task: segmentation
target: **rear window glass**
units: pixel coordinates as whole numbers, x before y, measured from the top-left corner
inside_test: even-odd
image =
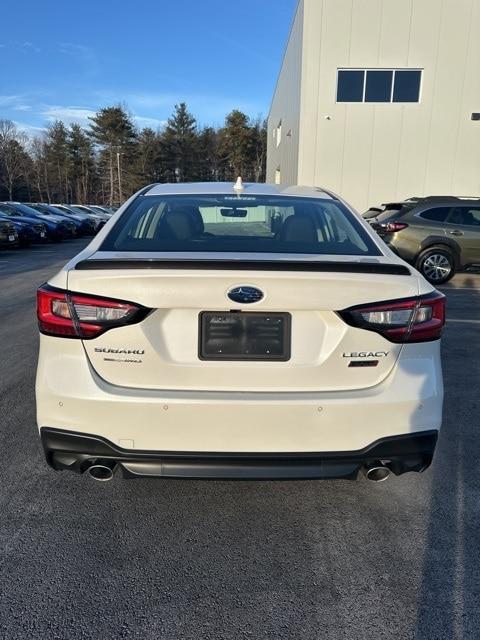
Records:
[[[306,198],[222,195],[214,196],[147,196],[138,197],[122,215],[102,244],[101,250],[143,252],[233,252],[297,253],[339,255],[381,255],[379,249],[353,214],[339,202],[334,200]]]
[[[413,207],[413,205],[393,204],[387,204],[385,210],[378,214],[376,217],[378,221],[385,221],[389,219],[397,218],[402,216],[409,212]]]

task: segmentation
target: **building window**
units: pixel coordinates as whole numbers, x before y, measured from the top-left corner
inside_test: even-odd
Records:
[[[275,184],[280,185],[281,183],[281,171],[280,166],[278,166],[275,171]]]
[[[422,72],[419,70],[397,70],[395,73],[395,81],[393,95],[393,102],[419,102],[421,78]]]
[[[278,147],[280,144],[282,140],[282,121],[280,121],[276,129],[276,146]]]
[[[368,70],[366,74],[365,102],[391,102],[393,71],[377,70]]]
[[[422,70],[416,69],[339,69],[337,80],[337,102],[409,103],[414,102],[419,102]]]
[[[365,72],[358,70],[338,70],[337,97],[337,102],[363,102],[364,88],[364,80]]]

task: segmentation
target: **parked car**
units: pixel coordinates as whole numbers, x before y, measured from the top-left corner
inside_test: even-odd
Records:
[[[67,218],[63,215],[60,215],[53,213],[45,208],[41,210],[30,205],[26,205],[22,203],[9,203],[15,205],[20,205],[27,207],[33,215],[41,220],[50,220],[58,224],[64,238],[73,238],[77,236],[77,226],[75,222]]]
[[[72,214],[78,216],[85,216],[87,219],[92,220],[95,226],[95,231],[97,232],[103,227],[106,222],[106,217],[97,213],[86,211],[72,205],[58,204],[53,205],[60,210],[68,214]]]
[[[467,198],[434,196],[422,198],[411,198],[401,202],[384,204],[381,210],[372,208],[363,215],[392,250],[417,268],[428,281],[436,285],[443,284],[452,278],[457,271],[480,267],[480,198]]]
[[[26,223],[33,226],[39,233],[42,240],[41,232],[42,227],[46,230],[46,241],[57,242],[62,240],[65,236],[62,224],[41,216],[35,211],[26,206],[19,203],[0,203],[0,213],[12,219],[12,221]]]
[[[34,243],[46,242],[47,238],[47,231],[45,226],[42,222],[35,223],[21,222],[17,219],[11,218],[7,215],[1,212],[1,204],[0,207],[0,220],[8,220],[14,227],[18,235],[18,244],[22,247],[27,247]]]
[[[111,217],[115,211],[109,208],[103,206],[95,205],[87,205],[87,206],[90,210],[104,214],[105,214],[109,217]]]
[[[109,220],[112,214],[108,212],[98,210],[85,205],[76,204],[74,205],[73,205],[76,209],[92,215],[100,216],[102,220],[106,221],[105,222]]]
[[[269,478],[355,478],[361,468],[371,480],[385,480],[391,472],[422,471],[430,465],[441,423],[443,392],[439,342],[444,322],[444,296],[386,246],[372,229],[334,194],[315,188],[238,183],[234,186],[227,183],[155,185],[134,195],[123,207],[113,226],[100,232],[84,250],[38,290],[38,319],[41,336],[36,388],[38,426],[48,463],[56,470],[68,469],[107,481],[118,468],[126,477]]]
[[[91,219],[62,210],[54,206],[43,203],[33,203],[28,205],[37,211],[46,215],[55,216],[73,223],[75,225],[76,235],[80,237],[88,235],[88,236],[95,235],[95,224]]]
[[[4,219],[0,219],[0,247],[14,247],[18,245],[19,240],[17,231],[14,225],[11,221]]]

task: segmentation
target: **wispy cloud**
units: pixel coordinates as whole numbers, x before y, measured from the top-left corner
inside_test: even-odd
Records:
[[[89,118],[95,115],[95,111],[92,109],[76,106],[65,106],[51,105],[44,108],[40,113],[40,114],[50,122],[57,120],[62,120],[64,123],[69,124],[73,122],[85,125],[89,123]]]
[[[34,137],[42,134],[46,131],[44,127],[35,126],[28,123],[20,122],[15,120],[14,123],[18,129],[26,134],[30,137]]]
[[[26,53],[34,53],[36,54],[41,53],[42,50],[37,44],[30,41],[12,41],[8,42],[4,42],[0,43],[0,48],[5,49],[11,49],[17,52]]]
[[[262,105],[234,96],[225,96],[212,93],[201,94],[188,92],[168,93],[163,93],[152,91],[141,92],[123,91],[119,89],[114,92],[110,90],[96,93],[96,100],[101,104],[113,104],[124,103],[134,114],[145,113],[148,117],[165,121],[173,111],[175,104],[186,102],[188,107],[200,123],[221,124],[228,113],[235,109],[239,109],[250,115],[257,116],[262,110]]]
[[[14,108],[19,102],[23,100],[24,96],[18,95],[0,95],[0,107]]]
[[[88,46],[81,44],[69,42],[63,42],[59,44],[59,52],[63,54],[78,58],[84,61],[88,62],[92,62],[96,57],[95,50]]]
[[[90,118],[94,116],[96,112],[94,109],[81,106],[71,106],[49,105],[43,107],[40,111],[40,115],[47,119],[48,123],[57,120],[62,120],[65,124],[78,123],[87,127],[90,123]],[[142,127],[160,128],[165,125],[165,120],[153,117],[138,115],[134,112],[131,116],[137,126]]]
[[[29,41],[26,41],[19,44],[19,48],[25,53],[29,52],[38,53],[40,53],[42,49],[35,44]]]
[[[161,128],[166,125],[166,120],[162,120],[155,118],[146,117],[142,116],[134,115],[133,119],[138,126],[142,128],[143,127],[149,127],[154,129]]]

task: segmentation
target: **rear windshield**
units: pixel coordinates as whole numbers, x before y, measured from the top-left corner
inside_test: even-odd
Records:
[[[122,215],[101,246],[101,250],[110,251],[154,252],[220,252],[293,253],[333,255],[381,255],[380,251],[356,217],[338,201],[329,199],[281,197],[221,195],[207,196],[150,196],[138,197]]]
[[[385,210],[380,213],[376,216],[377,221],[382,222],[388,220],[392,218],[397,218],[403,216],[414,208],[415,204],[390,204],[385,206]]]

